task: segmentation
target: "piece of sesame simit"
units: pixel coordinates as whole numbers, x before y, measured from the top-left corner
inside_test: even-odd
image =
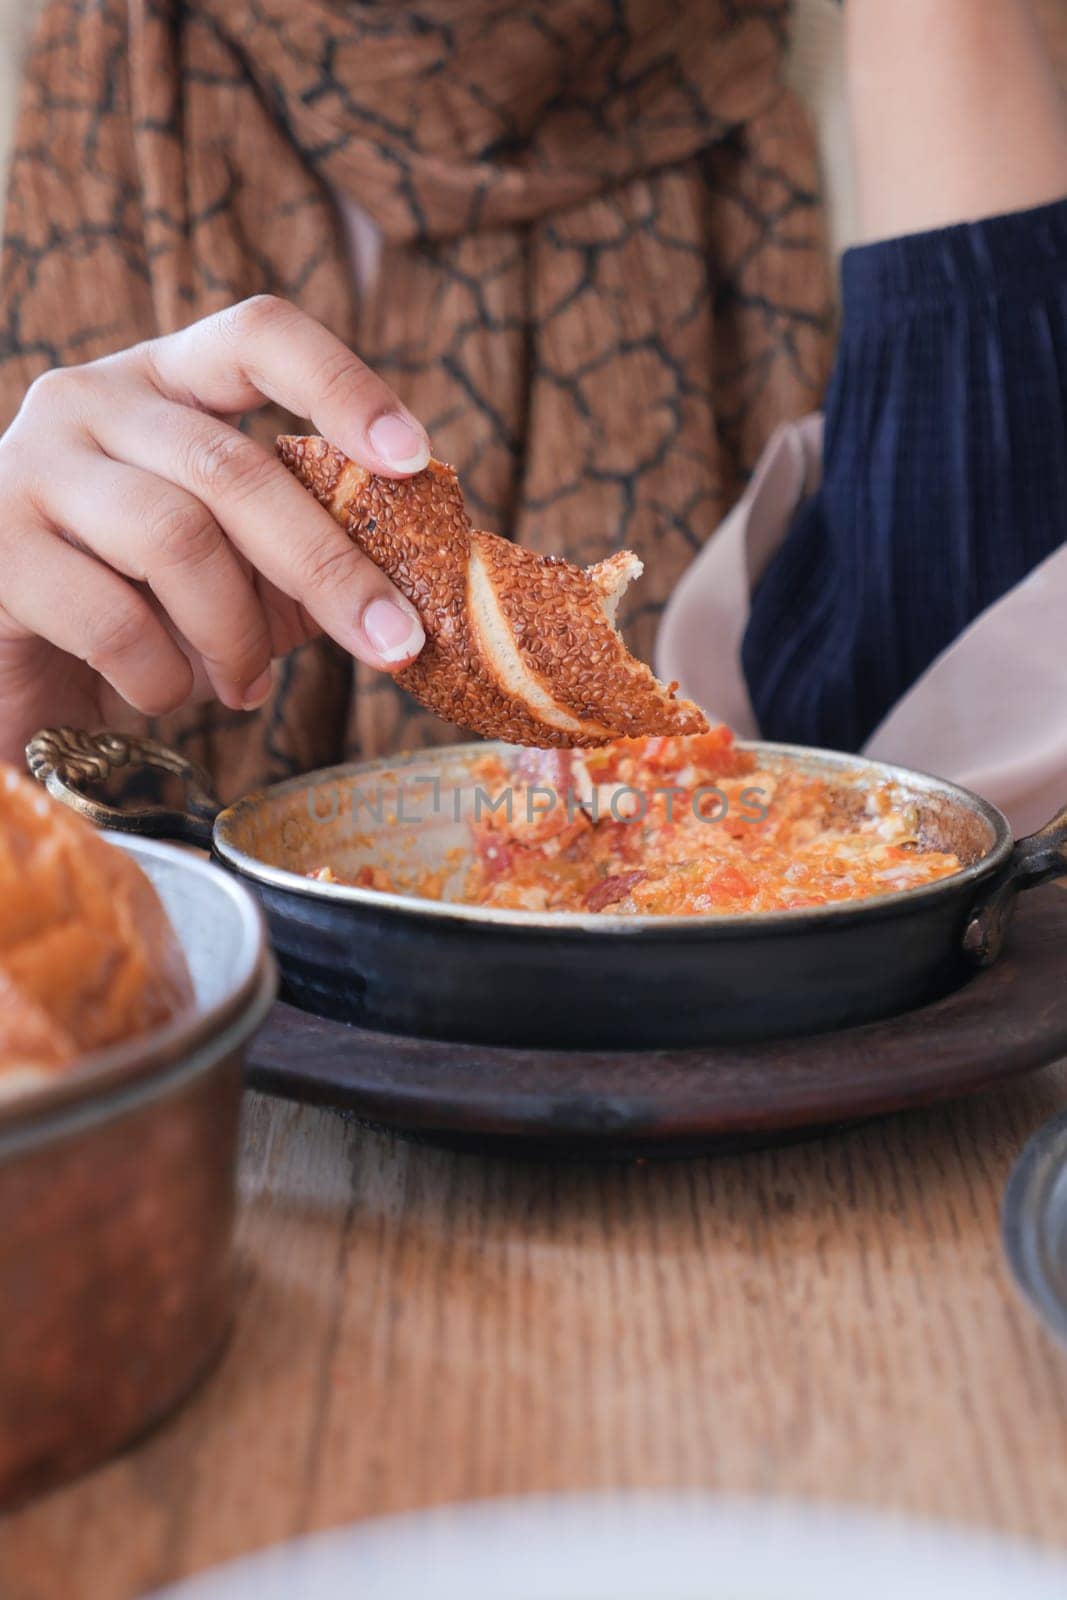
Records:
[[[454,469],[435,460],[413,477],[389,480],[366,471],[318,436],[280,436],[277,455],[417,609],[427,637],[421,653],[395,680],[440,717],[490,738],[528,746],[595,746],[620,737],[707,732],[707,718],[693,702],[679,698],[628,652],[613,623],[619,599],[643,565],[633,552],[620,552],[586,570],[558,557],[540,555],[493,534],[472,529]]]

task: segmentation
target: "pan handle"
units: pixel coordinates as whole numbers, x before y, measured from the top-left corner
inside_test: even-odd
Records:
[[[1016,842],[1008,864],[991,893],[971,914],[964,933],[963,946],[966,953],[977,966],[984,967],[993,963],[1000,955],[1017,896],[1020,892],[1067,873],[1067,806],[1039,830]]]
[[[34,778],[45,786],[51,795],[98,826],[145,836],[171,838],[210,849],[213,822],[221,808],[203,768],[153,740],[107,731],[91,733],[67,727],[40,730],[26,746],[27,763]],[[122,807],[95,796],[92,791],[118,772],[128,779],[151,783],[153,774],[179,778],[185,785],[185,808],[175,808],[150,801]]]

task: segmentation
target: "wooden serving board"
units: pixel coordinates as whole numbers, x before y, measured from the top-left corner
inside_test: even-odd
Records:
[[[266,1092],[345,1107],[366,1121],[461,1148],[501,1147],[538,1154],[625,1157],[683,1153],[758,1145],[968,1092],[1067,1057],[1067,894],[1056,884],[1021,898],[1005,955],[949,997],[884,1022],[806,1038],[680,1051],[529,1051],[385,1035],[319,1018],[279,1002],[250,1049],[247,1070],[251,1086]]]

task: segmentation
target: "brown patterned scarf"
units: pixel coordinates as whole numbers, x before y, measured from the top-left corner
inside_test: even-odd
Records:
[[[531,546],[587,562],[629,545],[647,564],[625,625],[631,646],[648,658],[661,605],[684,568],[732,502],[772,426],[818,404],[829,355],[828,289],[810,128],[781,80],[788,0],[111,0],[47,0],[29,60],[6,221],[0,329],[0,423],[6,425],[30,380],[49,365],[89,360],[263,290],[290,297],[360,350],[428,425],[436,454],[457,464],[475,519]],[[318,640],[280,666],[273,701],[253,718],[201,706],[163,720],[156,731],[214,769],[224,794],[326,762],[454,736],[380,677]],[[385,236],[377,282],[359,303],[339,215],[346,202],[362,207]],[[297,425],[276,412],[249,420],[261,440]]]

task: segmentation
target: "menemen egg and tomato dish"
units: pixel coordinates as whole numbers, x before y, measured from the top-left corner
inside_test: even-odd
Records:
[[[914,806],[892,786],[849,785],[793,767],[762,768],[755,753],[737,748],[730,730],[722,726],[702,735],[621,740],[588,750],[523,750],[509,768],[494,752],[474,764],[470,775],[486,799],[470,821],[470,845],[461,891],[448,897],[475,906],[525,910],[678,916],[789,910],[867,898],[930,883],[961,869],[957,855],[922,847]],[[404,883],[379,864],[344,878],[325,865],[308,875],[321,880],[442,899],[445,879],[440,873]]]

